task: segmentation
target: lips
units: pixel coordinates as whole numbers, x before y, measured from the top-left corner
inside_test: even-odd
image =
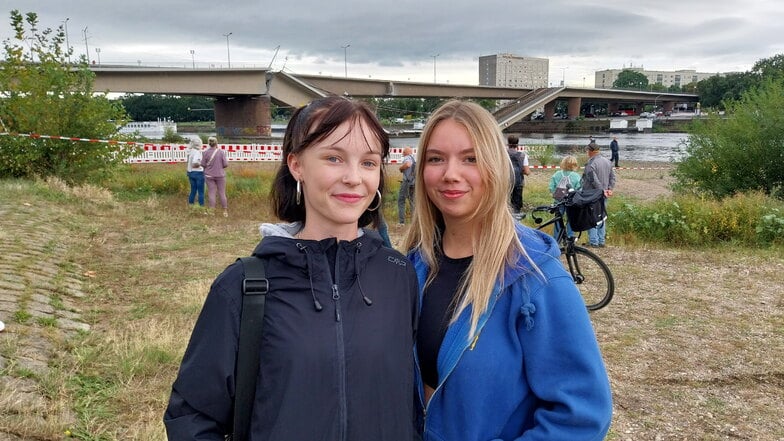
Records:
[[[334,197],[339,200],[345,203],[352,204],[362,201],[365,197],[361,195],[348,193],[343,193],[339,194],[335,194]]]
[[[440,192],[444,198],[449,199],[455,199],[460,197],[467,193],[466,191],[454,190],[443,190]]]

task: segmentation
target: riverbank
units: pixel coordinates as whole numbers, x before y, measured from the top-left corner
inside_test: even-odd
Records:
[[[260,195],[242,196],[229,192],[230,218],[207,216],[185,205],[186,193],[164,194],[130,192],[120,195],[93,187],[70,188],[58,182],[0,181],[0,253],[5,257],[0,264],[0,286],[11,300],[0,302],[0,318],[8,327],[0,335],[0,440],[62,440],[67,430],[77,439],[130,440],[166,439],[161,419],[184,348],[212,280],[239,255],[251,252],[258,239],[258,223],[273,218],[266,200]],[[732,438],[772,441],[784,438],[784,409],[775,404],[784,393],[784,378],[779,361],[784,357],[783,313],[784,257],[779,251],[708,245],[705,249],[679,249],[663,245],[618,243],[609,226],[609,246],[597,251],[615,274],[616,296],[608,307],[591,315],[609,373],[614,395],[614,418],[607,440],[701,439],[716,440]],[[636,168],[619,170],[618,197],[638,202],[669,196],[667,171],[640,169],[651,163],[628,163]],[[269,178],[275,163],[230,164],[229,180],[245,177],[257,184]],[[526,200],[542,191],[553,170],[535,170],[526,185]],[[174,164],[133,166],[140,175],[158,175],[181,169]],[[389,225],[394,243],[399,244],[406,230],[395,223]],[[395,204],[386,197],[385,215],[392,220]]]

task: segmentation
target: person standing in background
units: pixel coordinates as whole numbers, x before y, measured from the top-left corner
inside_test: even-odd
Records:
[[[610,143],[611,156],[610,161],[614,163],[614,167],[619,167],[619,145],[617,140],[617,136],[616,138],[615,135]]]
[[[403,156],[402,163],[399,168],[403,175],[398,196],[398,219],[400,225],[404,225],[406,217],[406,201],[408,201],[412,214],[414,210],[413,192],[414,192],[415,171],[416,161],[413,155],[413,148],[406,146],[403,150]]]
[[[582,189],[587,190],[602,189],[606,199],[613,195],[613,190],[616,180],[616,174],[611,162],[600,154],[600,146],[592,141],[586,148],[589,159],[585,166],[581,182]],[[589,246],[594,247],[605,247],[606,227],[607,220],[605,219],[599,226],[589,229]]]
[[[210,213],[214,214],[216,192],[218,193],[223,211],[223,216],[228,217],[227,205],[225,169],[228,167],[228,161],[224,151],[218,148],[217,140],[214,136],[208,137],[208,148],[203,154],[201,164],[204,168],[204,173],[206,181],[208,193],[208,205],[210,209]]]
[[[549,184],[549,191],[557,202],[560,202],[566,195],[560,195],[558,190],[565,182],[566,186],[566,194],[568,194],[570,189],[576,191],[581,188],[581,175],[575,171],[579,168],[576,157],[567,154],[562,160],[560,164],[560,170],[555,172],[551,178]],[[567,237],[572,237],[574,234],[566,217],[565,222],[567,233]],[[557,240],[559,233],[559,225],[554,223],[553,237]],[[562,205],[558,210],[564,216],[566,207]]]
[[[204,169],[201,165],[202,157],[202,140],[194,137],[190,141],[190,147],[188,150],[187,163],[186,168],[190,186],[190,193],[188,199],[188,204],[192,207],[198,197],[198,205],[204,207],[204,188],[205,184]]]
[[[530,174],[530,170],[527,153],[518,151],[519,138],[514,135],[509,135],[507,139],[507,151],[514,171],[513,186],[510,195],[510,202],[514,216],[519,219],[523,217],[522,211],[523,203],[523,198],[524,182],[525,176]]]

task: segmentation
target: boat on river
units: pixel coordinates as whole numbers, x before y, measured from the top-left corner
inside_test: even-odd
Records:
[[[162,139],[166,134],[168,129],[173,134],[177,134],[177,124],[169,118],[159,119],[156,121],[133,121],[128,123],[119,129],[120,134],[134,135],[137,136],[152,139]]]

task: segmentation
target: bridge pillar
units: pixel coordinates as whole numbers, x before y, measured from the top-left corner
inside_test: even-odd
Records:
[[[260,96],[221,97],[217,98],[214,105],[215,109],[215,123],[218,136],[233,138],[248,136],[270,136],[271,130],[270,98],[267,94]]]
[[[673,110],[674,106],[674,101],[664,101],[663,104],[663,111],[666,112],[670,112]]]
[[[618,102],[609,102],[608,105],[608,114],[612,115],[614,113],[618,112],[620,106]]]
[[[544,105],[544,120],[549,121],[553,120],[555,112],[556,101],[554,100],[549,102]]]
[[[568,106],[567,115],[569,120],[576,119],[580,115],[581,101],[581,97],[574,97],[568,99]]]
[[[636,115],[638,115],[644,111],[645,111],[645,103],[641,101],[636,103]]]

